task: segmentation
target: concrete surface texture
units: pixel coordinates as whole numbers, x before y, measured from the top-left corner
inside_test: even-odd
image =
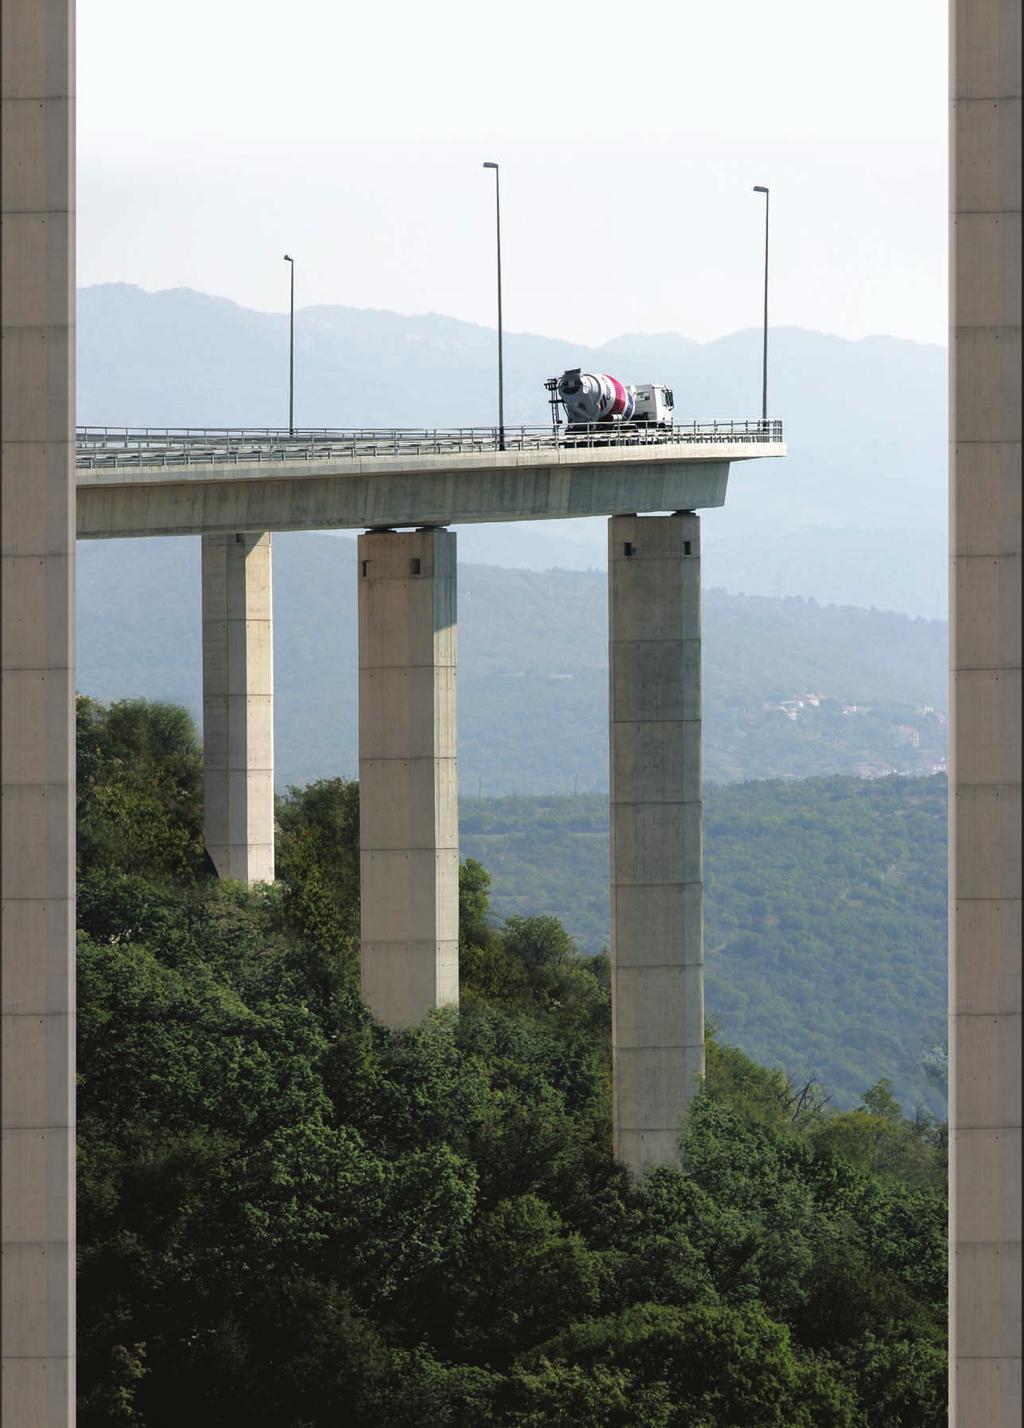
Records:
[[[725,447],[679,446],[465,454],[205,465],[185,469],[87,470],[78,471],[78,535],[97,538],[268,530],[362,529],[607,515],[620,511],[659,511],[717,506],[724,504],[730,461],[786,454],[782,443],[748,443]]]
[[[456,535],[445,529],[398,532],[385,531],[363,534],[358,540],[359,751],[361,874],[361,972],[363,997],[373,1014],[389,1026],[402,1027],[419,1021],[431,1008],[458,1003],[458,818],[456,692]]]
[[[951,564],[950,1147],[951,1169],[950,1262],[950,1422],[960,1428],[1006,1428],[1021,1421],[1021,173],[1021,0],[954,0],[951,9]]]
[[[2,1380],[0,1418],[6,1428],[56,1428],[74,1421],[74,785],[73,552],[74,548],[73,339],[74,286],[73,11],[67,0],[1,0],[0,45],[2,56],[2,619],[0,634],[2,670],[2,1187]]]
[[[237,533],[202,537],[202,594],[204,827],[206,848],[220,876],[251,883],[274,880],[273,656],[272,621],[271,538],[269,533]]]
[[[700,518],[687,513],[656,517],[618,516],[609,521],[610,767],[613,1085],[615,1154],[637,1174],[678,1161],[680,1133],[686,1109],[704,1074],[703,956],[703,857]]]

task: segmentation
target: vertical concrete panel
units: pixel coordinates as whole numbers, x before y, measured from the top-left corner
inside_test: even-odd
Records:
[[[250,883],[274,881],[273,685],[271,542],[270,534],[238,534],[202,537],[203,692],[205,842],[220,876]]]
[[[609,521],[610,777],[614,1153],[637,1174],[679,1160],[679,1138],[686,1109],[704,1074],[703,958],[703,854],[700,562],[699,517],[683,512],[672,516],[618,516]]]
[[[2,549],[0,553],[0,664],[2,668],[2,850],[0,1156],[2,1376],[0,1421],[12,1428],[56,1428],[74,1421],[74,773],[73,562],[75,521],[73,476],[74,166],[74,17],[72,0],[1,0],[0,17],[2,88],[2,310],[0,316],[2,479]]]
[[[951,567],[950,936],[950,1422],[961,1428],[1003,1428],[1021,1419],[1021,604],[1021,129],[1021,0],[953,0],[951,7],[951,374],[950,543]]]
[[[363,997],[374,1015],[391,1027],[411,1026],[433,1008],[458,1003],[458,846],[456,684],[456,536],[445,529],[410,532],[371,532],[358,538],[360,818],[361,868],[361,969]]]

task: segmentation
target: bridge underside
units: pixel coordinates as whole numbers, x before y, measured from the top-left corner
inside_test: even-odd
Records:
[[[724,505],[731,461],[786,454],[781,442],[716,445],[712,456],[707,447],[563,450],[544,454],[513,452],[469,456],[374,458],[369,460],[290,463],[219,464],[173,470],[162,467],[77,471],[77,531],[80,539],[295,530],[362,529],[498,522],[703,509]]]

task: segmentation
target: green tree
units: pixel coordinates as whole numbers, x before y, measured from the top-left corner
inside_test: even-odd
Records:
[[[197,732],[187,712],[175,706],[130,699],[107,707],[79,695],[77,702],[76,748],[77,852],[79,878],[112,870],[191,885],[204,875],[206,868],[202,837],[202,758]]]
[[[553,1333],[568,1317],[575,1318],[594,1312],[600,1304],[604,1273],[601,1258],[587,1247],[581,1236],[565,1230],[558,1215],[536,1195],[527,1194],[502,1201],[480,1218],[465,1245],[455,1292],[455,1343],[468,1358],[496,1368],[507,1367],[518,1354]]]
[[[625,1370],[635,1382],[661,1387],[670,1410],[662,1420],[669,1428],[717,1428],[725,1424],[764,1428],[858,1428],[854,1395],[823,1364],[796,1350],[785,1327],[772,1321],[756,1303],[736,1308],[703,1304],[689,1309],[641,1303],[615,1316],[574,1324],[546,1344],[540,1352],[547,1361]]]
[[[476,859],[468,858],[461,862],[459,870],[459,918],[460,940],[465,945],[486,946],[491,939],[489,896],[491,876]]]
[[[301,789],[293,788],[276,803],[276,874],[286,887],[285,907],[293,927],[316,958],[318,982],[325,997],[334,988],[344,986],[354,990],[358,980],[359,900],[359,803],[357,783],[337,778],[318,781]]]

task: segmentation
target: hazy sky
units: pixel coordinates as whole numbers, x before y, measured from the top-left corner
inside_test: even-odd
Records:
[[[506,328],[596,343],[623,331],[675,331],[703,340],[760,322],[763,202],[751,185],[772,185],[772,320],[856,337],[880,332],[932,342],[946,341],[946,0],[700,0],[571,4],[450,0],[356,4],[349,0],[178,0],[162,7],[134,0],[79,0],[79,283],[124,280],[152,289],[187,285],[269,311],[287,308],[287,251],[296,256],[297,304],[333,303],[494,322],[494,180],[481,161],[501,161]]]

